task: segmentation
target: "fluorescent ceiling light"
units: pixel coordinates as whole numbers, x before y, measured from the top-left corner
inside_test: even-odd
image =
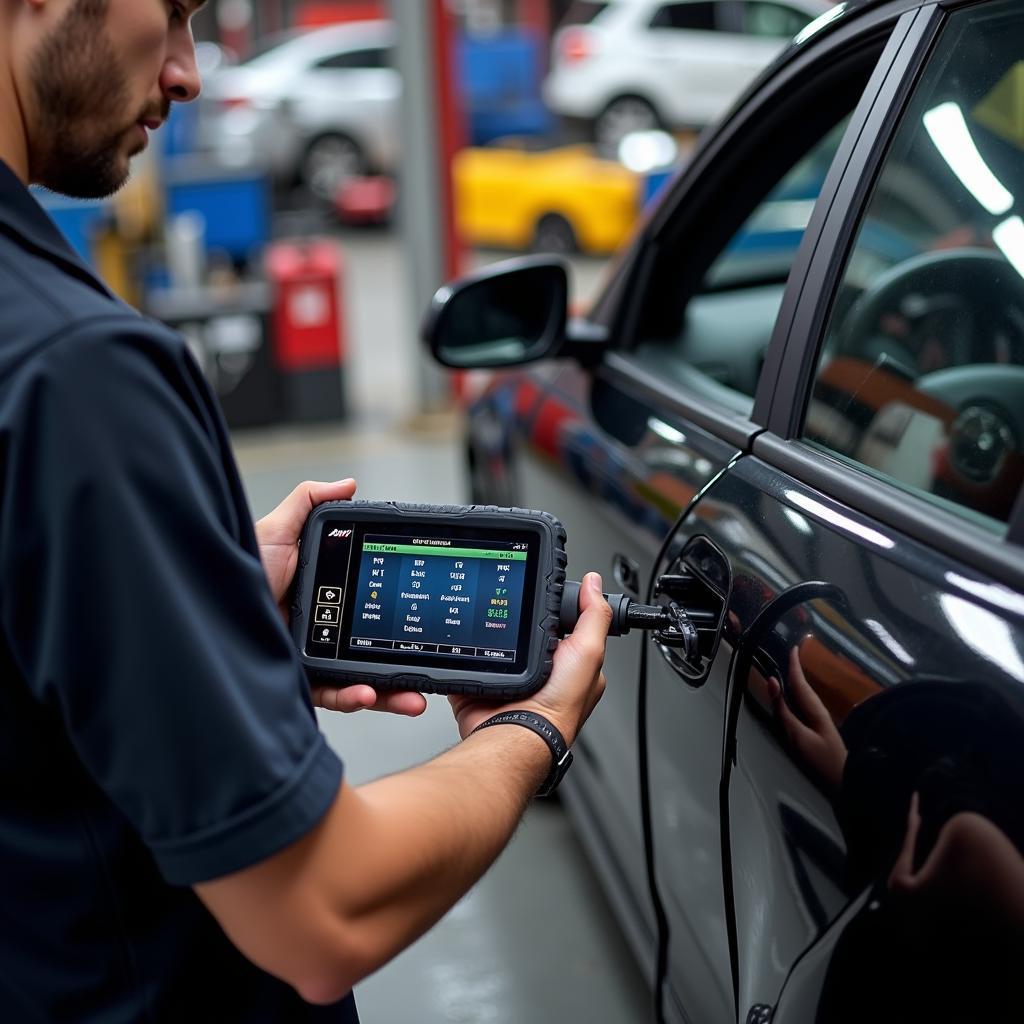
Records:
[[[1006,214],[1014,205],[1014,197],[995,176],[983,159],[971,135],[962,111],[956,102],[946,102],[928,111],[923,118],[924,125],[937,149],[964,186],[984,208],[994,215]]]
[[[993,240],[1011,265],[1024,277],[1024,221],[1018,216],[1013,216],[998,224],[992,231]]]
[[[849,7],[848,2],[842,2],[833,7],[806,25],[795,37],[794,43],[798,45],[802,44],[814,36],[820,31],[843,15]]]
[[[1024,664],[1009,627],[1004,621],[989,611],[953,595],[939,594],[939,602],[942,610],[949,622],[965,643],[987,660],[1018,680],[1024,681]]]
[[[820,502],[792,489],[788,489],[784,492],[787,499],[814,517],[825,521],[843,531],[857,536],[881,548],[890,549],[895,548],[895,541],[878,531],[864,525]]]
[[[648,421],[648,425],[651,431],[670,443],[683,445],[687,443],[687,439],[686,435],[675,428],[652,416]]]

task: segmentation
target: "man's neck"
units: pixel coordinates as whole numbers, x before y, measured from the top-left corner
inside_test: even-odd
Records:
[[[29,158],[24,119],[19,96],[10,64],[0,55],[0,158],[24,184],[29,184]]]

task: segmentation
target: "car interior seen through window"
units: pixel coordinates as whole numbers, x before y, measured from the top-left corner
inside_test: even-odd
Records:
[[[743,29],[745,33],[758,36],[789,38],[796,36],[811,20],[806,13],[770,0],[748,0],[744,5]]]
[[[967,514],[1001,533],[1024,478],[1024,177],[1024,12],[1017,0],[999,4],[952,15],[897,132],[864,215],[834,303],[806,417],[804,438],[896,483]]]

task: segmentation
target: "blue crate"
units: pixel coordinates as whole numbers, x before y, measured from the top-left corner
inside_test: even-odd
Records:
[[[111,206],[108,200],[80,200],[63,197],[43,189],[33,188],[33,194],[47,212],[72,247],[87,264],[94,267],[93,240],[98,229],[110,215]]]
[[[480,145],[505,135],[543,135],[551,131],[552,119],[540,98],[543,42],[532,33],[519,30],[508,30],[491,36],[476,38],[465,36],[459,40],[458,53],[461,83],[468,119],[471,144]]]
[[[271,191],[267,177],[257,172],[216,168],[195,159],[168,160],[164,169],[165,206],[167,219],[185,213],[194,212],[201,215],[205,223],[205,243],[207,251],[218,250],[225,252],[234,260],[247,261],[266,245],[271,235]]]

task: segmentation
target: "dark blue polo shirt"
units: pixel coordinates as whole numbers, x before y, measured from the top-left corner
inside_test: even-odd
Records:
[[[343,768],[317,729],[305,679],[262,572],[250,515],[215,399],[179,337],[116,300],[83,265],[10,170],[0,163],[0,1021],[356,1021],[352,998],[327,1009],[308,1006],[289,987],[252,965],[231,944],[189,886],[257,864],[304,835],[319,822],[338,791]]]

